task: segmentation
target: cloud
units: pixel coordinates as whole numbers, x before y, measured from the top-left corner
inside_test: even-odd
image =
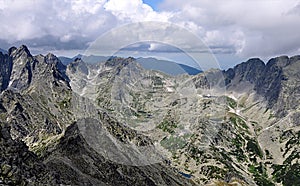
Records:
[[[142,0],[94,0],[52,1],[44,0],[34,1],[30,0],[18,1],[0,0],[0,28],[1,32],[0,39],[9,45],[16,45],[20,43],[24,43],[30,46],[34,47],[38,46],[43,47],[53,47],[57,49],[73,49],[82,43],[81,47],[87,47],[88,43],[93,41],[102,34],[117,26],[123,25],[129,23],[143,21],[152,21],[156,20],[163,21],[167,21],[171,14],[166,12],[156,12],[149,6],[143,3]],[[6,47],[6,44],[0,47]],[[48,43],[44,42],[48,39]]]
[[[159,45],[161,44],[155,43],[150,43],[148,50],[150,51],[154,51],[159,50],[161,46]]]
[[[44,43],[45,38],[54,39],[55,43],[50,40],[48,45],[54,47],[62,48],[63,45],[66,49],[73,48],[72,43],[75,39],[78,44],[81,41],[93,40],[101,34],[113,27],[117,25],[117,19],[111,12],[107,12],[103,7],[106,1],[92,1],[88,0],[68,1],[49,1],[45,0],[33,1],[29,0],[19,1],[12,1],[0,0],[0,19],[1,24],[0,28],[1,32],[0,39],[7,41],[7,43],[13,44],[21,42],[31,45]]]
[[[169,45],[165,43],[163,43],[150,41],[148,42],[140,42],[132,44],[120,49],[121,51],[126,52],[124,51],[133,52],[139,52],[156,53],[178,53],[182,52],[181,50],[173,46]]]
[[[263,57],[284,54],[294,54],[299,52],[300,48],[299,44],[300,38],[298,31],[300,28],[299,2],[291,0],[291,1],[280,0],[272,1],[244,1],[232,0],[224,2],[220,1],[199,0],[165,0],[154,10],[148,5],[141,0],[93,0],[55,1],[41,0],[37,1],[27,0],[20,1],[16,0],[0,0],[0,28],[1,32],[0,39],[0,43],[3,48],[13,45],[26,44],[32,47],[44,49],[47,48],[59,50],[63,50],[84,49],[97,38],[111,29],[125,24],[143,21],[155,21],[170,22],[182,27],[195,34],[207,44],[215,54],[230,54],[244,57],[261,56]],[[180,44],[180,39],[184,40],[186,36],[182,35],[177,38],[165,38],[176,40],[176,43]],[[156,45],[155,44],[146,49],[158,51]],[[186,49],[194,47],[193,43],[189,46],[181,46]],[[168,37],[168,29],[164,35]],[[166,50],[162,46],[158,49]],[[135,29],[130,31],[135,33]],[[155,32],[147,34],[157,34]]]
[[[144,4],[142,0],[129,0],[131,1],[125,0],[121,0],[123,1],[117,0],[109,0],[104,6],[104,7],[107,11],[111,11],[113,15],[114,15],[119,19],[123,21],[133,22],[146,21],[156,21],[158,20],[164,22],[168,21],[169,16],[170,18],[171,13],[165,12],[157,12],[152,9],[153,8],[146,4]]]
[[[175,10],[176,13],[170,18],[173,22],[186,23],[197,25],[200,30],[192,29],[210,46],[220,47],[225,46],[224,50],[231,48],[235,54],[248,57],[255,56],[270,56],[284,54],[292,54],[300,48],[298,41],[300,40],[300,35],[298,31],[300,28],[300,16],[299,11],[300,4],[296,1],[286,1],[282,0],[270,1],[241,1],[233,0],[224,2],[218,1],[202,1],[192,0],[188,1],[174,0],[166,0],[160,6],[160,10],[169,11]]]

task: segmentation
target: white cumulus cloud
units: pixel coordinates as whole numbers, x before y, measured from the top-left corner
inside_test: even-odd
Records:
[[[298,31],[300,28],[300,15],[298,12],[300,5],[299,1],[290,0],[290,1],[281,0],[271,1],[245,1],[233,0],[227,1],[191,0],[187,1],[177,0],[165,0],[159,9],[166,11],[176,11],[170,19],[174,22],[192,23],[200,28],[197,33],[209,46],[223,48],[223,52],[227,48],[233,49],[234,54],[247,57],[256,56],[260,56],[264,57],[285,54],[294,54],[300,47],[299,43],[300,37]]]
[[[0,28],[1,32],[0,37],[0,47],[7,49],[9,46],[23,44],[38,48],[50,48],[58,50],[65,50],[84,49],[97,38],[111,29],[128,23],[148,21],[155,21],[170,22],[180,26],[195,34],[201,39],[216,53],[229,53],[240,56],[247,57],[257,56],[264,57],[285,54],[294,54],[298,52],[300,48],[299,44],[300,38],[299,29],[300,31],[300,5],[299,1],[292,0],[260,1],[256,0],[252,1],[246,1],[232,0],[228,1],[192,0],[163,0],[161,4],[155,10],[141,0],[56,0],[52,1],[44,0],[0,0]],[[179,38],[173,38],[176,40],[184,39],[184,35]]]

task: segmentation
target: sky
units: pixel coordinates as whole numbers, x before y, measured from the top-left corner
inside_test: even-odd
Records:
[[[295,0],[230,0],[226,1],[216,0],[141,0],[57,0],[51,1],[45,0],[0,0],[0,48],[7,49],[12,46],[27,45],[33,54],[52,52],[58,56],[62,55],[70,57],[84,52],[100,37],[118,28],[141,22],[154,21],[176,25],[179,29],[184,28],[186,33],[191,33],[199,38],[193,43],[183,35],[167,35],[173,32],[167,32],[168,26],[163,35],[168,39],[162,39],[157,45],[158,37],[153,27],[147,32],[147,37],[141,32],[136,33],[133,28],[130,32],[134,33],[130,37],[143,38],[155,38],[156,43],[148,42],[146,49],[144,43],[139,46],[146,50],[132,54],[136,56],[150,55],[177,61],[184,59],[174,52],[174,48],[178,47],[180,52],[194,49],[198,42],[203,43],[218,62],[221,68],[227,68],[253,57],[258,57],[266,61],[272,57],[283,55],[291,56],[300,54],[300,2]],[[120,40],[113,40],[112,44],[118,44]],[[129,48],[132,53],[132,42]],[[169,44],[179,44],[173,47]],[[128,36],[120,38],[125,40]],[[182,42],[186,40],[190,42]]]

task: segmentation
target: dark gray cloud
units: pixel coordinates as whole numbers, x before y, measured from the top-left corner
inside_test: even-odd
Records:
[[[133,51],[156,53],[161,53],[159,52],[165,53],[169,53],[173,52],[174,53],[179,53],[183,51],[180,49],[170,45],[162,43],[156,42],[142,42],[134,44],[125,47],[119,50],[124,51],[130,51],[135,52]]]

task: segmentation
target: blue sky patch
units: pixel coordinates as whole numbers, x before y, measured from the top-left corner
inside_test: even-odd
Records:
[[[162,0],[143,0],[144,3],[150,6],[156,11],[158,10],[158,5],[164,1]]]

